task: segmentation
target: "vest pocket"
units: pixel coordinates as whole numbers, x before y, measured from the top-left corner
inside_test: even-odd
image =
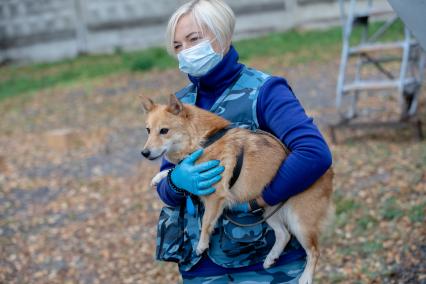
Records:
[[[195,250],[197,244],[200,237],[200,231],[201,223],[199,216],[202,216],[202,209],[196,203],[195,205],[196,217],[186,212],[184,202],[179,207],[163,207],[160,214],[157,229],[157,241],[156,256],[157,260],[174,262],[179,263],[181,269],[186,271],[188,270],[201,259],[201,256],[197,256]]]
[[[261,223],[253,226],[245,227],[239,226],[234,224],[227,219],[221,219],[222,223],[220,227],[222,228],[221,232],[220,243],[221,248],[225,254],[231,257],[241,255],[241,254],[260,250],[269,246],[265,238],[266,230],[265,223]],[[250,213],[239,213],[237,214],[228,212],[229,217],[235,221],[244,224],[249,224],[254,223],[262,218],[261,213],[259,217]]]
[[[186,257],[182,254],[184,238],[183,236],[184,232],[184,228],[182,220],[181,212],[181,208],[163,207],[160,214],[157,229],[157,239],[156,258],[159,260],[176,262],[180,262]]]

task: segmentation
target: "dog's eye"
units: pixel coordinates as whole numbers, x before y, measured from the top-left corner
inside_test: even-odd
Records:
[[[147,133],[150,134],[150,128],[146,128]]]
[[[160,129],[160,134],[162,134],[163,135],[168,133],[169,129],[165,128],[161,128],[163,129]]]

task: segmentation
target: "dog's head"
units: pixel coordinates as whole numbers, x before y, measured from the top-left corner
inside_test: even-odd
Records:
[[[148,139],[141,153],[146,159],[154,160],[160,157],[165,153],[169,160],[172,161],[169,157],[176,156],[180,152],[184,151],[189,145],[190,141],[189,128],[190,128],[189,113],[185,106],[172,93],[168,105],[156,105],[151,99],[141,96],[143,107],[147,114],[146,121],[146,128],[148,135]]]

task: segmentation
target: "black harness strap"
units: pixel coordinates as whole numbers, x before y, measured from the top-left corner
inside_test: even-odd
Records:
[[[237,156],[237,160],[236,165],[235,165],[233,170],[233,174],[229,182],[229,188],[233,188],[232,187],[235,183],[237,181],[242,169],[244,154],[244,148],[242,147],[239,152]]]
[[[235,184],[238,179],[241,172],[244,158],[244,150],[245,149],[241,148],[236,158],[237,158],[236,165],[235,165],[233,170],[233,174],[230,180],[229,181],[229,188],[231,188]],[[217,141],[225,135],[232,128],[226,127],[214,133],[214,134],[207,138],[207,140],[202,143],[201,145],[204,149],[205,148],[211,145]]]
[[[225,135],[231,128],[226,127],[216,132],[212,135],[207,138],[201,145],[204,149],[205,148],[211,145],[217,141]]]

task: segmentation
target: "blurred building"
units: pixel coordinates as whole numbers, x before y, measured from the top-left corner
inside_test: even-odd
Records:
[[[72,0],[0,0],[0,62],[29,62],[52,61],[65,58],[72,58],[80,54],[91,53],[108,53],[120,50],[131,50],[164,44],[164,32],[167,21],[172,12],[180,5],[187,1],[181,0]],[[320,27],[339,23],[339,6],[337,0],[227,0],[237,15],[236,38],[253,36],[273,31],[280,31],[295,27]],[[379,9],[390,10],[386,0],[376,1]]]

